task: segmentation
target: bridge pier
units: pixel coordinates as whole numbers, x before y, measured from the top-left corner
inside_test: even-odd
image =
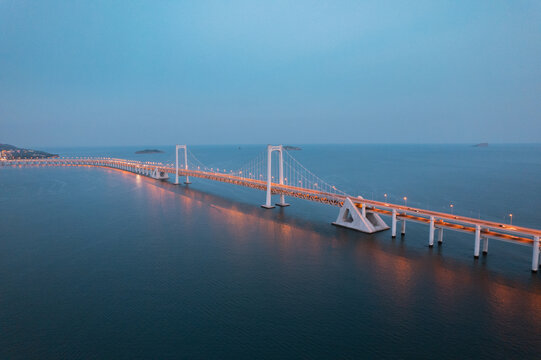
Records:
[[[396,238],[396,234],[397,220],[397,213],[396,209],[393,209],[392,212],[392,238]]]
[[[404,217],[401,221],[402,221],[401,226],[401,235],[404,236],[406,232],[406,221]]]
[[[475,235],[474,254],[474,258],[477,259],[479,258],[480,244],[480,237],[481,229],[480,225],[476,225]]]
[[[538,271],[539,267],[539,254],[540,256],[539,245],[540,237],[538,236],[534,236],[532,255],[532,266],[531,271],[535,273]]]
[[[485,257],[488,253],[489,238],[485,236],[484,238],[483,236],[483,250],[482,252]]]
[[[282,185],[284,184],[283,165],[283,150],[282,145],[280,145],[279,156],[279,184]],[[282,207],[286,207],[290,205],[289,204],[285,202],[285,196],[284,194],[280,194],[280,202],[275,205]]]
[[[367,233],[373,233],[379,231],[385,230],[389,228],[377,213],[371,212],[367,214],[365,204],[362,204],[362,208],[359,212],[359,208],[353,203],[349,197],[345,199],[342,207],[341,207],[336,221],[331,224],[348,228]]]
[[[163,171],[161,171],[157,166],[151,174],[151,177],[158,180],[164,180],[168,179],[168,174]]]
[[[267,182],[266,197],[266,201],[264,205],[260,205],[264,208],[269,209],[275,208],[274,207],[271,203],[271,184],[272,170],[271,166],[272,156],[272,146],[268,144],[267,149]]]
[[[429,247],[433,247],[434,243],[434,233],[435,229],[434,222],[434,216],[430,216],[429,236]]]
[[[441,246],[443,242],[443,229],[441,226],[438,230],[438,245]]]

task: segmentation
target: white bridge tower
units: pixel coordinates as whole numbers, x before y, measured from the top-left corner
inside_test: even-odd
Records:
[[[271,204],[271,200],[272,168],[272,153],[275,151],[279,152],[279,184],[282,185],[284,184],[283,158],[283,145],[267,145],[267,179],[266,202],[264,205],[260,205],[264,208],[270,209],[275,207]],[[275,205],[283,207],[289,206],[289,204],[285,203],[285,198],[284,194],[280,194],[280,202]]]
[[[179,184],[179,177],[178,173],[179,169],[179,150],[182,149],[184,150],[184,169],[188,171],[187,150],[187,146],[185,145],[178,145],[177,143],[176,147],[176,151],[175,174],[175,180],[174,184]],[[186,179],[184,183],[186,184],[190,184],[189,178],[186,174]]]

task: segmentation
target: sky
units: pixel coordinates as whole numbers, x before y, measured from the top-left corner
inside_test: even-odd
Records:
[[[37,0],[0,0],[0,142],[21,146],[84,146],[194,144],[421,143],[506,143],[541,142],[541,1],[478,0],[474,1],[338,1],[235,1]]]

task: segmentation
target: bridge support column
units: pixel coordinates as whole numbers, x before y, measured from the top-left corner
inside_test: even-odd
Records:
[[[435,229],[434,224],[434,216],[431,216],[430,218],[429,235],[429,247],[433,247],[434,243],[434,233]]]
[[[406,220],[404,219],[400,220],[402,221],[401,228],[401,235],[404,236],[406,232]]]
[[[392,238],[395,238],[396,236],[397,218],[397,213],[396,209],[393,209],[392,212]]]
[[[187,150],[187,149],[186,145],[184,145],[184,158],[185,170],[188,170]],[[190,180],[188,175],[186,174],[185,180],[184,183],[187,184],[191,184]]]
[[[538,236],[534,236],[532,256],[532,267],[531,269],[534,273],[538,271],[539,267],[539,253],[540,255],[539,248],[539,243],[540,237]]]
[[[480,225],[476,225],[475,235],[474,254],[474,258],[477,259],[479,258],[480,244],[480,237],[481,229]]]
[[[281,149],[277,150],[279,151],[279,184],[282,185],[284,184],[283,167],[283,149],[281,144],[279,147]],[[280,194],[280,202],[276,204],[277,206],[284,207],[288,206],[290,205],[285,202],[285,196],[284,194]]]
[[[275,207],[271,205],[271,187],[272,169],[271,165],[272,157],[272,146],[268,144],[267,149],[267,182],[266,197],[266,201],[264,205],[261,206],[264,208],[270,209]]]
[[[488,237],[483,237],[483,249],[482,251],[483,255],[487,255],[488,253],[488,249],[489,241]]]
[[[175,179],[174,184],[178,185],[179,183],[178,168],[179,170],[178,159],[178,155],[179,145],[176,145],[175,156]]]
[[[438,230],[438,245],[442,245],[443,241],[443,228],[440,227]]]

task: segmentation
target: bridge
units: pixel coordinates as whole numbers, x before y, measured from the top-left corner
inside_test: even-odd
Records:
[[[473,255],[475,259],[479,258],[481,247],[483,255],[488,255],[489,239],[532,247],[531,272],[537,272],[539,268],[541,230],[523,227],[391,203],[366,199],[360,196],[349,195],[323,180],[308,170],[299,162],[281,145],[268,145],[267,149],[239,169],[229,169],[209,167],[200,162],[186,145],[176,145],[175,164],[169,164],[100,157],[84,158],[10,159],[0,159],[0,166],[20,167],[25,166],[86,166],[111,168],[148,176],[157,180],[167,180],[172,173],[174,177],[174,184],[180,184],[179,179],[183,177],[186,184],[190,184],[190,178],[198,178],[227,183],[260,190],[266,193],[265,202],[262,207],[270,210],[274,205],[284,207],[289,205],[285,200],[286,196],[339,207],[339,213],[334,225],[367,233],[371,233],[391,229],[391,237],[396,238],[399,223],[401,235],[405,235],[407,221],[428,225],[428,246],[433,248],[436,235],[439,246],[443,243],[444,230],[461,232],[473,235]],[[387,225],[381,216],[390,217],[391,227]],[[272,195],[279,195],[279,202],[272,204]],[[180,150],[183,156],[179,158]]]

